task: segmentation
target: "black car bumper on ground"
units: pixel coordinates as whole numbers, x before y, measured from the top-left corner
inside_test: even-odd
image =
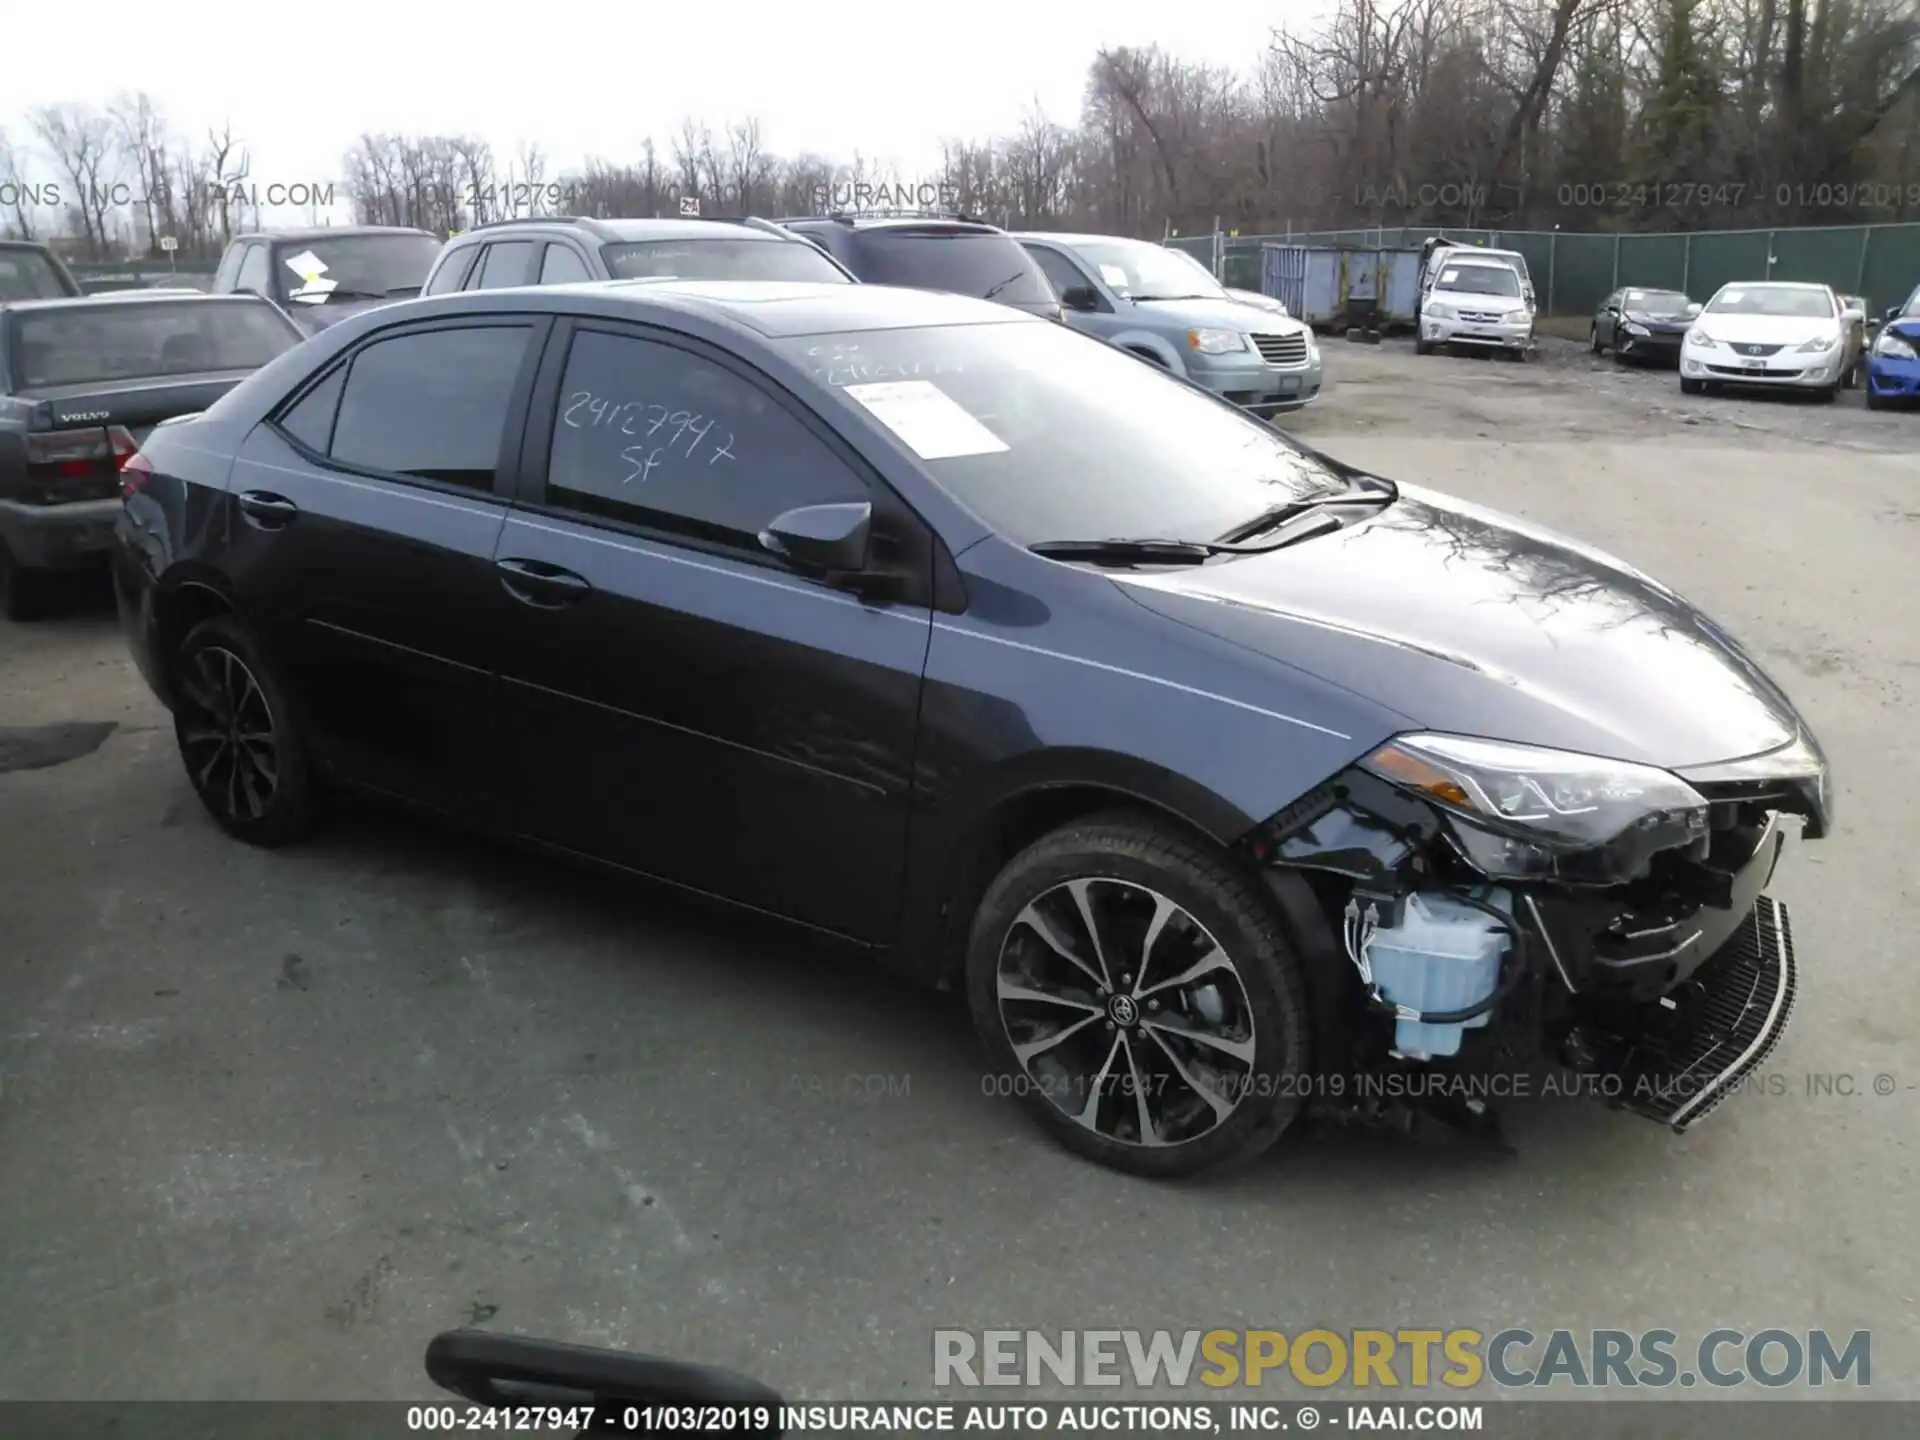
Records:
[[[116,498],[37,506],[14,501],[0,501],[0,540],[15,563],[31,569],[52,570],[78,569],[104,560],[112,541],[115,522],[121,510],[121,502]]]
[[[1686,327],[1668,330],[1645,326],[1650,333],[1635,336],[1622,329],[1618,334],[1615,346],[1616,355],[1622,359],[1651,364],[1677,365]]]

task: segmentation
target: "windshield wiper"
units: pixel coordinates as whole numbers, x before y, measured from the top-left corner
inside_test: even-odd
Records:
[[[1391,482],[1377,481],[1388,488],[1376,491],[1359,489],[1315,496],[1274,506],[1218,537],[1214,544],[1232,548],[1279,548],[1237,546],[1236,542],[1243,542],[1279,529],[1326,506],[1359,503],[1388,504],[1397,498],[1397,487],[1391,487]],[[1356,476],[1375,480],[1363,472],[1353,472]]]
[[[1139,562],[1175,564],[1200,564],[1215,555],[1236,548],[1206,542],[1175,539],[1133,538],[1040,541],[1029,545],[1030,552],[1048,558],[1126,563]]]
[[[1027,276],[1028,272],[1024,269],[989,287],[980,298],[990,300],[1007,288]]]

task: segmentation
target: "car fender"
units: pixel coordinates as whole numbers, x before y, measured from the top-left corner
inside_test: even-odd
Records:
[[[1129,329],[1106,336],[1108,343],[1122,349],[1151,353],[1171,373],[1186,379],[1188,372],[1182,357],[1167,340],[1151,331],[1140,329]]]

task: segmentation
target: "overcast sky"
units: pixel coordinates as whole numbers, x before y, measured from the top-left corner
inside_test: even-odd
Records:
[[[730,118],[759,117],[765,148],[787,155],[809,150],[844,161],[857,149],[909,184],[936,172],[941,138],[1013,131],[1032,104],[1063,123],[1077,118],[1088,63],[1102,45],[1155,43],[1186,58],[1250,67],[1277,21],[1300,20],[1321,7],[1317,0],[1214,0],[1106,0],[1048,4],[1025,0],[970,0],[931,9],[901,1],[794,4],[779,0],[692,3],[433,6],[362,0],[314,0],[254,6],[97,0],[74,11],[56,2],[12,5],[7,21],[3,124],[16,144],[27,142],[26,111],[59,100],[105,104],[118,89],[150,92],[177,129],[200,137],[227,119],[252,150],[252,180],[261,185],[336,180],[342,150],[358,132],[475,133],[492,142],[502,167],[521,141],[538,138],[550,156],[549,177],[592,156],[630,159],[650,133],[664,151],[684,115],[708,119],[718,133]]]

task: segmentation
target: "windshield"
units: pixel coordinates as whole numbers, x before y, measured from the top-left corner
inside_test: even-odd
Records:
[[[1225,299],[1225,289],[1193,258],[1174,250],[1142,242],[1100,241],[1073,244],[1070,248],[1085,264],[1096,271],[1109,288],[1122,298],[1144,301],[1196,298]]]
[[[1213,539],[1283,503],[1350,491],[1342,476],[1290,444],[1279,432],[1118,349],[1054,324],[1018,322],[796,337],[777,343],[822,383],[843,390],[924,457],[928,469],[947,490],[996,531],[1014,542],[1123,538]]]
[[[1796,318],[1832,318],[1837,314],[1833,299],[1825,290],[1802,287],[1734,286],[1720,291],[1708,305],[1705,313],[1715,315],[1745,315]]]
[[[0,301],[65,298],[73,293],[63,282],[59,274],[43,252],[29,248],[0,247]]]
[[[855,232],[853,239],[854,269],[864,282],[949,292],[995,299],[1011,304],[1055,305],[1056,299],[1051,287],[1024,249],[1008,235],[994,232],[886,227]]]
[[[17,313],[14,327],[16,369],[23,389],[165,377],[185,374],[256,369],[300,342],[303,337],[284,316],[265,303],[185,300],[179,302],[107,303]]]
[[[610,275],[623,279],[660,278],[847,283],[847,276],[808,242],[728,237],[724,238],[613,243],[601,247]]]
[[[1503,265],[1448,265],[1442,271],[1435,288],[1446,291],[1512,297],[1519,298],[1523,292],[1518,275],[1511,269]]]
[[[1911,318],[1920,317],[1920,287],[1917,287],[1913,293],[1909,295],[1901,311],[1901,318]]]
[[[393,291],[412,291],[422,286],[441,247],[431,236],[404,234],[347,236],[283,243],[275,249],[276,298],[304,305],[319,305],[336,296],[346,300],[387,297]]]
[[[1692,304],[1684,293],[1664,290],[1630,290],[1624,298],[1623,309],[1641,311],[1653,314],[1674,314],[1683,312]]]

